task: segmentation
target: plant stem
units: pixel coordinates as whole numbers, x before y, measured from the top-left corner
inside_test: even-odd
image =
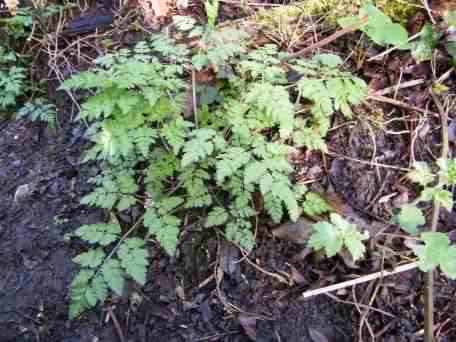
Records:
[[[424,342],[434,342],[434,298],[433,294],[434,280],[434,271],[432,270],[425,274],[424,303]],[[448,112],[443,107],[442,103],[432,90],[429,91],[437,107],[440,114],[441,122],[442,143],[441,156],[442,159],[447,159],[449,151],[448,128]],[[434,232],[437,231],[438,219],[439,219],[440,205],[436,200],[434,200],[431,226],[430,231]],[[439,184],[443,183],[442,176],[439,176]]]

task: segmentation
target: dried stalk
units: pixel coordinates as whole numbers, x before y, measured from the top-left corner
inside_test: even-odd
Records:
[[[300,57],[301,57],[307,53],[316,49],[321,48],[349,33],[355,32],[366,24],[368,20],[368,17],[363,17],[355,24],[351,26],[342,29],[335,32],[329,36],[303,49],[289,55],[282,60],[286,61]]]

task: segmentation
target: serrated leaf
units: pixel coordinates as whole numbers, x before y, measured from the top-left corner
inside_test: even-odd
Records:
[[[444,159],[440,158],[436,161],[440,169],[439,173],[441,177],[442,177],[445,184],[451,185],[455,185],[456,183],[456,159]]]
[[[73,280],[70,286],[70,293],[69,316],[70,320],[74,319],[87,309],[91,307],[90,303],[87,301],[86,296],[87,289],[89,288],[89,282],[93,276],[95,272],[92,270],[82,269],[76,276]]]
[[[442,272],[452,279],[456,279],[456,247],[452,246],[450,246],[447,250],[445,257],[441,258],[440,263],[440,267]]]
[[[369,237],[367,233],[368,232],[360,233],[353,224],[352,228],[347,230],[344,235],[344,244],[352,255],[354,261],[361,259],[364,255],[366,250],[365,245],[361,242]]]
[[[93,278],[93,279],[85,294],[85,297],[90,306],[94,306],[99,302],[103,303],[106,299],[108,291],[107,286],[105,282],[101,276],[97,276]]]
[[[259,120],[265,120],[267,117],[271,123],[269,126],[279,125],[280,136],[283,138],[289,137],[293,130],[294,114],[294,106],[290,99],[290,95],[284,86],[277,86],[267,83],[256,83],[246,95],[245,102],[251,105],[254,108],[252,108]]]
[[[225,208],[219,207],[214,207],[208,214],[208,216],[205,223],[205,227],[209,227],[218,226],[225,224],[228,219],[228,213]]]
[[[277,182],[272,185],[271,191],[274,196],[282,201],[289,214],[290,218],[293,222],[297,221],[301,213],[299,206],[293,192],[288,184],[287,184]]]
[[[313,225],[314,230],[309,241],[309,246],[317,250],[324,249],[327,256],[332,257],[341,251],[342,247],[346,247],[353,257],[354,261],[358,260],[363,257],[365,251],[365,247],[362,241],[367,239],[369,236],[367,232],[361,233],[358,231],[355,225],[350,223],[338,214],[332,213],[330,216],[330,222],[322,221]]]
[[[89,303],[85,300],[85,298],[81,296],[82,297],[77,297],[73,299],[70,301],[68,315],[69,313],[69,319],[72,320],[79,316],[82,313],[90,307]]]
[[[244,181],[246,185],[251,183],[255,183],[258,182],[267,171],[268,170],[268,166],[264,163],[258,162],[253,162],[248,164],[244,171]]]
[[[216,164],[216,178],[217,184],[221,184],[226,178],[231,176],[235,174],[236,172],[250,161],[251,155],[250,153],[241,148],[230,148],[225,152],[219,155],[218,158],[219,159]]]
[[[211,129],[202,128],[197,130],[192,133],[193,139],[187,142],[183,149],[184,153],[181,161],[182,167],[186,167],[193,163],[200,161],[211,155],[214,150],[214,145],[212,140],[217,133]]]
[[[253,249],[255,242],[254,236],[251,230],[251,223],[245,220],[236,220],[227,224],[225,231],[225,235],[228,240],[233,241],[237,243],[242,247],[248,251],[250,251]]]
[[[419,233],[417,227],[425,224],[425,218],[423,215],[421,210],[414,205],[408,204],[402,207],[400,212],[397,218],[399,226],[410,234],[415,235]]]
[[[146,281],[147,267],[149,263],[147,259],[148,258],[148,254],[145,248],[145,244],[144,240],[137,238],[129,238],[124,241],[117,252],[117,254],[126,273],[132,277],[135,281],[142,285],[144,285]]]
[[[159,211],[164,213],[168,213],[172,211],[181,205],[184,201],[184,199],[180,197],[174,196],[170,197],[166,197],[162,199],[161,200],[157,205],[158,208],[159,206]]]
[[[95,249],[93,249],[86,252],[80,254],[73,258],[73,262],[77,263],[83,267],[95,268],[102,264],[103,261],[105,257],[105,253],[104,253],[103,249],[99,248]]]
[[[119,238],[121,232],[121,228],[119,224],[106,224],[102,223],[99,224],[84,225],[80,227],[75,231],[75,235],[79,236],[82,239],[92,244],[99,244],[102,246],[106,246],[115,241]]]
[[[108,285],[116,294],[120,296],[122,295],[125,281],[123,272],[119,261],[115,259],[110,259],[104,263],[101,270],[104,280]]]
[[[432,182],[433,182],[435,177],[431,170],[429,166],[426,162],[415,162],[413,166],[413,171],[412,169],[409,173],[408,171],[407,177],[412,181],[421,185],[422,186],[426,186]]]
[[[438,202],[438,203],[449,211],[451,211],[451,210],[453,206],[453,197],[451,192],[446,190],[439,187],[431,187],[433,188],[428,187],[423,190],[420,195],[420,200],[425,201],[433,200]]]
[[[275,196],[274,196],[272,192],[268,192],[264,197],[264,207],[266,211],[270,216],[274,223],[278,224],[282,220],[283,214],[283,208],[281,200]]]
[[[159,216],[154,208],[147,208],[144,218],[144,224],[148,229],[150,234],[153,234],[157,240],[160,244],[170,256],[174,256],[177,246],[179,233],[180,229],[179,228],[181,221],[178,217],[170,215]]]
[[[303,209],[304,212],[309,216],[317,216],[329,211],[330,207],[322,197],[318,194],[314,192],[308,192],[305,196],[305,200],[302,205]]]
[[[259,184],[261,193],[264,195],[271,191],[274,180],[270,173],[266,173],[260,178],[260,182]]]
[[[318,222],[313,226],[314,232],[311,236],[309,242],[309,246],[316,250],[324,249],[327,256],[331,257],[337,254],[341,249],[343,245],[343,241],[340,237],[338,232],[332,224],[328,222]]]
[[[316,55],[311,59],[315,61],[329,67],[334,68],[338,66],[343,64],[343,60],[338,56],[334,54],[321,53]]]
[[[456,279],[456,247],[450,245],[450,240],[446,234],[438,232],[424,232],[420,236],[424,243],[424,245],[419,245],[413,248],[414,252],[419,257],[418,265],[421,270],[425,272],[432,270],[439,265],[441,269],[449,278]]]

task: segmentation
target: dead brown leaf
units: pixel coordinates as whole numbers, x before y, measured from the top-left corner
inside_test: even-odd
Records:
[[[313,342],[329,342],[329,340],[324,334],[317,330],[312,328],[309,328],[309,335],[311,338]]]
[[[13,16],[17,14],[18,4],[19,6],[19,0],[4,0],[4,2],[9,11],[12,16],[13,14]]]
[[[239,322],[243,328],[245,332],[252,341],[256,341],[256,318],[245,314],[240,314],[238,318]]]
[[[169,0],[139,0],[138,2],[143,14],[144,20],[147,25],[155,25],[161,19],[165,18],[169,14],[170,8],[169,4]]]
[[[313,222],[304,218],[300,218],[297,222],[288,222],[281,225],[277,228],[272,231],[273,236],[277,237],[277,238],[286,240],[294,242],[300,244],[306,244],[313,230],[312,226]]]

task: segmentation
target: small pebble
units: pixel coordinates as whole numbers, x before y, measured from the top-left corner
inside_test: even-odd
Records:
[[[22,184],[24,185],[20,185],[16,190],[14,197],[14,202],[17,203],[26,200],[31,197],[32,193],[33,195],[33,190],[32,186],[29,185],[31,184]]]

